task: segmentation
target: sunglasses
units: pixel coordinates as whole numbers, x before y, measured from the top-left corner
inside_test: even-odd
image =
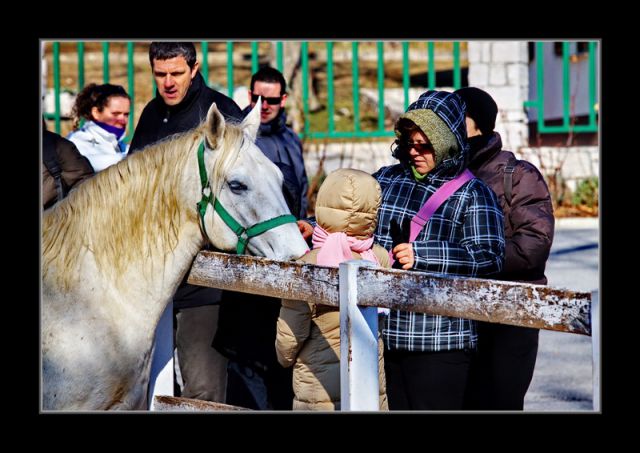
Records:
[[[266,101],[268,105],[276,105],[280,103],[282,98],[282,95],[281,95],[277,97],[262,97],[262,101]],[[257,103],[260,96],[261,95],[253,94],[252,93],[251,98],[253,103]]]
[[[418,143],[406,141],[400,141],[396,140],[396,144],[398,147],[408,151],[413,147],[417,152],[422,153],[429,151],[432,152],[434,151],[433,145],[430,143]]]

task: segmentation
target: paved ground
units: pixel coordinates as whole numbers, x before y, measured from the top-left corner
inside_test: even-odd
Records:
[[[540,334],[539,350],[533,379],[525,400],[525,412],[553,412],[592,411],[592,358],[591,337],[543,330]],[[554,241],[546,272],[550,286],[567,288],[582,291],[591,291],[599,289],[599,231],[597,219],[561,219],[557,222]]]

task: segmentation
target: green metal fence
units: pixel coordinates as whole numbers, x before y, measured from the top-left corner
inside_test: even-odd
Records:
[[[598,132],[597,115],[597,70],[596,57],[597,45],[595,41],[585,42],[587,47],[584,53],[587,59],[587,89],[588,93],[587,114],[588,124],[573,124],[576,118],[575,105],[576,90],[571,86],[572,62],[577,63],[577,54],[571,52],[570,42],[560,42],[562,63],[560,77],[552,77],[553,81],[560,79],[562,83],[562,125],[546,125],[544,112],[549,98],[545,95],[545,89],[549,83],[546,79],[550,76],[545,71],[545,48],[556,44],[552,42],[535,42],[536,98],[524,102],[524,106],[536,109],[538,133],[569,133]]]
[[[436,88],[436,73],[435,42],[370,43],[352,42],[302,42],[300,63],[302,84],[301,101],[304,114],[304,126],[300,136],[311,138],[340,138],[385,137],[393,135],[393,131],[384,124],[384,106],[385,92],[390,88],[385,85],[385,45],[401,46],[402,60],[401,77],[405,109],[410,102],[409,95],[411,73],[423,69],[426,75],[423,86],[432,89]],[[61,86],[60,42],[51,43],[54,112],[45,114],[45,118],[54,121],[56,132],[60,133],[62,121],[69,120],[61,115],[60,95],[64,91],[80,91],[88,82],[105,83],[112,81],[115,64],[110,62],[111,42],[101,42],[102,62],[102,80],[87,80],[85,56],[86,42],[77,42],[77,87]],[[363,127],[361,120],[361,99],[359,94],[362,77],[359,71],[359,52],[362,46],[374,47],[377,54],[377,69],[376,74],[378,98],[377,121],[375,127]],[[334,49],[338,46],[350,46],[352,54],[351,63],[351,89],[348,95],[352,113],[349,130],[338,130],[335,119],[337,103],[343,104],[347,99],[337,94],[334,84],[336,65]],[[323,47],[326,54],[326,62],[314,62],[313,70],[326,72],[326,91],[320,94],[326,110],[326,119],[324,127],[315,125],[309,107],[310,89],[311,45],[316,53]],[[210,42],[201,42],[202,61],[201,72],[207,83],[231,95],[235,90],[234,75],[238,68],[234,61],[234,50],[243,43],[226,42],[226,86],[210,82],[210,65],[203,62],[209,62]],[[126,88],[132,99],[132,103],[128,131],[129,140],[135,126],[136,86],[134,63],[134,42],[126,42],[127,62],[127,79]],[[251,62],[251,73],[258,71],[260,60],[260,50],[266,46],[276,46],[270,50],[275,54],[275,66],[283,72],[284,66],[284,42],[250,42]],[[453,69],[453,88],[460,88],[461,82],[460,42],[445,44],[451,48]],[[411,45],[413,51],[424,51],[424,68],[419,67],[423,62],[410,62],[409,53]],[[144,76],[149,84],[154,83],[149,70]],[[145,104],[151,99],[144,99]]]
[[[61,111],[60,98],[62,91],[61,85],[60,68],[60,42],[53,42],[52,45],[54,104],[54,113],[44,113],[44,117],[50,120],[54,120],[56,133],[61,133],[61,122],[62,118]],[[127,42],[127,91],[131,98],[131,107],[128,128],[128,140],[130,140],[135,126],[134,121],[135,116],[134,51],[134,42]],[[85,87],[85,42],[77,42],[77,92],[79,92]],[[110,42],[103,42],[102,47],[103,61],[102,68],[103,76],[102,83],[108,83],[110,80],[110,65],[109,60],[110,46]]]
[[[433,89],[438,88],[436,75],[444,68],[437,66],[437,53],[441,57],[448,52],[447,60],[451,63],[446,69],[451,71],[450,88],[457,89],[463,85],[463,70],[468,64],[461,54],[467,42],[304,42],[300,43],[301,100],[303,115],[303,124],[300,137],[325,139],[393,137],[390,123],[385,124],[385,97],[391,88],[389,84],[392,61],[387,54],[401,55],[394,88],[402,90],[404,110],[410,104],[409,90],[412,86]],[[563,43],[563,112],[561,125],[548,126],[544,122],[545,100],[545,76],[544,59],[535,60],[537,79],[537,98],[526,101],[523,106],[537,109],[538,130],[542,133],[569,132],[597,132],[596,111],[596,43],[591,41],[588,45],[589,103],[588,124],[572,125],[569,43]],[[239,47],[250,48],[250,73],[257,71],[266,54],[274,55],[269,59],[279,70],[284,72],[284,42],[230,42],[215,42],[216,47],[226,44],[226,80],[211,81],[209,58],[211,51],[210,42],[199,42],[202,55],[201,71],[206,83],[232,96],[235,88],[234,77],[241,68],[233,56]],[[122,68],[122,62],[115,64],[109,60],[113,47],[111,42],[102,42],[102,83],[111,81],[116,70],[120,73],[126,71],[126,88],[132,99],[128,131],[128,140],[134,132],[136,117],[136,105],[142,106],[152,98],[136,100],[136,83],[149,84],[151,94],[155,92],[155,85],[146,59],[146,71],[136,77],[135,64],[135,42],[126,42],[126,69]],[[89,82],[101,83],[99,80],[87,80],[85,56],[86,42],[77,42],[77,87],[61,86],[60,42],[50,43],[52,57],[52,82],[54,94],[54,112],[45,114],[45,118],[54,121],[56,132],[61,133],[61,121],[66,120],[61,114],[60,96],[63,90],[79,91]],[[324,113],[310,112],[310,76],[311,72],[323,74],[323,90],[318,95],[324,107]],[[374,79],[377,92],[377,111],[364,113],[360,91],[365,82],[372,86]],[[338,70],[350,72],[350,88],[341,85],[339,92],[336,82]],[[349,109],[349,121],[336,122],[337,110]],[[339,46],[341,55],[350,55],[350,61],[336,60],[336,50]],[[542,55],[543,46],[550,43],[536,42],[536,55]],[[147,51],[146,43],[138,43],[138,54],[142,44]],[[375,54],[375,69],[370,68]],[[366,62],[361,56],[365,50],[367,54]],[[248,86],[249,77],[242,83]]]

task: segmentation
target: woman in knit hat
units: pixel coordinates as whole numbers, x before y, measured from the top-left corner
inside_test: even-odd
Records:
[[[340,409],[340,313],[337,307],[284,299],[277,324],[276,349],[278,360],[283,367],[294,366],[293,383],[295,397],[293,403],[293,410],[331,411]],[[379,183],[367,173],[352,169],[339,169],[328,175],[319,190],[316,203],[316,226],[313,233],[313,250],[300,259],[306,263],[337,267],[341,262],[352,259],[366,259],[384,267],[389,267],[388,251],[373,242],[373,237],[381,195]],[[383,360],[383,343],[379,339],[379,378],[380,410],[387,410]]]
[[[476,178],[466,181],[440,205],[412,241],[408,240],[410,222],[436,190],[462,173],[466,168],[469,150],[466,135],[464,106],[457,95],[442,91],[427,91],[420,96],[396,122],[393,154],[401,163],[380,169],[373,175],[381,186],[382,198],[375,235],[376,242],[392,252],[396,268],[469,277],[486,277],[501,271],[504,257],[504,237],[503,214],[494,192],[483,182]],[[477,342],[476,323],[472,320],[392,309],[384,323],[383,332],[385,369],[390,410],[462,410],[470,361]]]

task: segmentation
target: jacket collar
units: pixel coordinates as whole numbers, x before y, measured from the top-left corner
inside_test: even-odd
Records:
[[[476,149],[472,146],[469,166],[475,168],[479,167],[484,162],[489,160],[502,149],[502,143],[500,134],[494,131],[493,134],[484,145]],[[473,140],[469,142],[473,145]]]
[[[109,142],[118,143],[117,137],[112,133],[108,131],[101,127],[93,121],[88,121],[82,126],[81,130],[82,130],[90,134],[98,136],[104,140]]]
[[[281,109],[278,115],[274,119],[267,123],[261,123],[259,127],[259,136],[265,136],[276,134],[282,131],[286,126],[286,121],[287,117],[284,109]],[[248,105],[242,112],[244,118],[250,113],[251,109],[251,105]]]

